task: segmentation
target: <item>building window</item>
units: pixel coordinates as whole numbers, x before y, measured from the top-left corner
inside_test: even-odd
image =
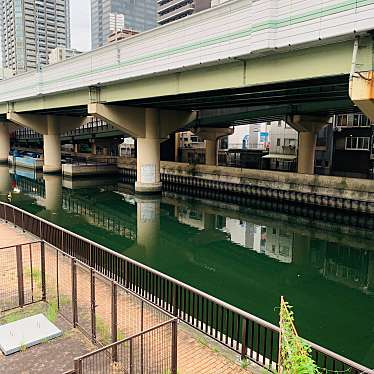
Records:
[[[369,146],[370,138],[368,137],[352,137],[352,136],[346,138],[345,147],[346,150],[369,150]]]
[[[279,138],[277,138],[277,146],[280,146],[281,144],[281,139]]]

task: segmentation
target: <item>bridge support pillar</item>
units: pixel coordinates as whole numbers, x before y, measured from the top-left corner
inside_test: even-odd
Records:
[[[374,123],[374,71],[370,71],[368,72],[362,72],[358,75],[355,74],[352,78],[350,82],[350,96],[352,100],[367,117]]]
[[[0,122],[0,163],[7,163],[10,149],[9,128],[9,126],[5,123]]]
[[[60,173],[62,169],[61,162],[61,145],[60,136],[56,134],[49,135],[43,135],[44,149],[44,158],[43,173]]]
[[[317,135],[320,129],[321,129],[328,124],[328,116],[323,116],[295,115],[293,116],[289,116],[286,121],[289,125],[299,132],[298,157],[298,168],[297,172],[301,174],[314,174],[315,154]]]
[[[206,161],[206,165],[217,165],[217,144],[218,140],[226,136],[231,135],[235,132],[233,128],[199,128],[193,131],[195,135],[198,135],[201,139],[205,141],[206,151],[205,155]]]
[[[43,135],[44,145],[44,160],[43,173],[61,173],[61,148],[60,135],[70,130],[75,129],[83,125],[86,120],[86,117],[73,117],[49,115],[14,113],[16,112],[10,112],[6,115],[8,120],[20,126],[30,128]]]
[[[136,139],[137,149],[137,180],[135,184],[135,192],[147,194],[160,192],[162,187],[160,175],[160,143],[176,130],[184,127],[196,117],[195,113],[186,111],[182,111],[162,110],[154,108],[128,107],[124,107],[107,104],[95,103],[88,105],[88,113],[97,117],[111,124]]]

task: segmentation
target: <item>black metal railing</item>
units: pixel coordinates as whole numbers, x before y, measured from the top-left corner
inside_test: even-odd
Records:
[[[96,243],[71,232],[6,203],[0,203],[0,218],[7,220],[37,236],[90,266],[98,272],[112,279],[157,306],[238,353],[244,358],[249,359],[266,368],[277,371],[278,365],[279,343],[279,328],[272,324],[172,278]],[[313,343],[309,343],[311,347],[313,356],[318,366],[324,370],[342,370],[348,373],[356,374],[369,373],[373,374],[373,370],[367,368]]]
[[[177,373],[177,323],[178,319],[174,318],[130,337],[111,344],[77,358],[74,361],[74,374],[96,374],[99,370],[103,373],[147,373],[151,372],[160,373]]]

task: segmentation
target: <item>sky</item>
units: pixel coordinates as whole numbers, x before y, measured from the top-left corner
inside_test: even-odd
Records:
[[[72,48],[82,51],[86,51],[90,50],[91,43],[90,34],[90,0],[70,0],[70,7],[71,29],[71,40]]]

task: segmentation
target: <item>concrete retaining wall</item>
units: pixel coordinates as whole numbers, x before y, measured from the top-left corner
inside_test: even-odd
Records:
[[[374,181],[361,179],[327,176],[298,174],[294,173],[222,167],[203,165],[191,165],[183,163],[161,162],[162,182],[167,183],[173,183],[235,193],[255,196],[266,199],[283,200],[312,205],[324,206],[358,212],[374,213]],[[123,174],[136,177],[136,166],[133,161],[122,161],[118,162],[120,168],[124,169]]]

